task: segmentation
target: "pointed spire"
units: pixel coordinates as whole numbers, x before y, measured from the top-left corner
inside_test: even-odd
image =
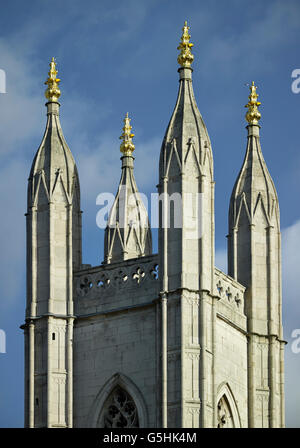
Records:
[[[184,68],[190,68],[191,65],[194,59],[194,57],[192,53],[191,54],[191,49],[193,45],[190,41],[190,37],[189,32],[190,27],[187,26],[187,21],[184,22],[184,26],[182,29],[183,33],[181,37],[181,41],[177,49],[181,51],[177,59],[180,66]]]
[[[128,111],[123,121],[124,123],[123,132],[121,136],[120,135],[120,139],[122,139],[122,142],[120,146],[120,150],[124,155],[125,156],[132,156],[132,152],[134,151],[135,147],[135,146],[132,141],[132,139],[134,135],[131,131],[132,127],[130,124],[131,119],[128,116]]]
[[[120,138],[122,142],[120,146],[120,150],[123,154],[121,158],[122,162],[122,172],[117,194],[110,212],[105,233],[104,263],[118,262],[124,260],[148,255],[152,253],[152,243],[151,230],[147,212],[137,187],[134,175],[133,164],[134,157],[131,155],[135,148],[131,138],[135,135],[131,131],[130,119],[127,113],[124,119],[124,123],[123,132]]]
[[[52,57],[52,59],[49,65],[50,65],[50,69],[48,73],[48,77],[45,83],[48,86],[45,92],[45,96],[49,101],[50,102],[58,102],[58,98],[60,97],[61,93],[59,87],[59,85],[60,79],[56,78],[57,73],[58,73],[56,69],[56,63],[54,57]]]
[[[75,161],[64,137],[59,117],[59,111],[60,105],[58,99],[61,93],[58,84],[61,80],[57,78],[57,74],[55,58],[53,57],[50,63],[50,68],[46,82],[47,88],[45,92],[45,96],[48,100],[46,104],[47,112],[47,121],[45,133],[33,163],[32,168],[31,175],[34,176],[42,170],[44,171],[46,185],[47,183],[48,193],[53,192],[53,188],[57,183],[58,176],[63,180],[65,189],[67,194],[71,194],[73,187],[73,175],[76,170]]]
[[[250,125],[258,125],[258,121],[259,121],[261,117],[261,113],[259,112],[258,107],[261,103],[257,101],[258,95],[256,92],[257,86],[256,87],[253,80],[251,85],[250,88],[249,102],[244,106],[248,108],[248,110],[245,116],[245,117],[247,121]]]

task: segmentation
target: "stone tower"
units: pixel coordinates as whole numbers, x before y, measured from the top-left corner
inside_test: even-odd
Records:
[[[25,336],[25,404],[26,426],[38,426],[47,427],[72,426],[73,374],[73,350],[72,346],[74,313],[73,304],[73,271],[81,267],[81,218],[79,181],[75,162],[63,135],[59,118],[59,105],[58,100],[60,93],[54,57],[51,61],[46,93],[47,121],[45,133],[32,165],[28,186],[27,237],[27,298]]]
[[[27,304],[24,328],[25,339],[25,426],[30,427],[100,427],[110,428],[211,427],[284,427],[283,360],[283,340],[281,316],[281,278],[279,209],[276,191],[261,152],[258,123],[260,115],[255,84],[251,85],[247,115],[248,142],[245,160],[230,199],[228,249],[229,276],[214,266],[214,180],[212,147],[205,124],[197,106],[193,90],[191,65],[194,58],[186,21],[179,46],[179,89],[176,104],[163,140],[160,153],[158,193],[159,213],[158,253],[152,254],[151,230],[147,212],[134,178],[133,135],[129,116],[125,116],[120,148],[122,165],[121,178],[105,229],[104,261],[97,267],[81,263],[81,221],[79,181],[75,162],[63,136],[59,120],[59,88],[55,60],[51,61],[46,93],[47,123],[45,134],[33,162],[28,185],[27,239]]]
[[[279,206],[276,190],[262,154],[259,132],[260,128],[259,123],[261,115],[257,107],[261,104],[257,100],[256,87],[252,81],[246,115],[248,135],[245,159],[231,195],[229,214],[228,259],[229,275],[246,286],[245,299],[245,313],[247,317],[248,343],[248,394],[249,427],[256,427],[265,426],[276,427],[284,425],[284,401],[283,352],[284,347],[281,311],[282,307],[281,290],[281,244]]]
[[[174,427],[190,426],[200,413],[201,426],[213,426],[212,397],[208,392],[213,386],[213,376],[212,316],[214,297],[214,188],[212,151],[209,136],[195,100],[192,83],[192,70],[191,65],[193,58],[188,27],[185,22],[179,50],[179,90],[176,104],[162,144],[159,169],[160,175],[158,190],[161,196],[159,242],[160,280],[163,319],[162,326],[164,346],[162,351],[163,373],[163,423]],[[199,400],[194,397],[202,397],[202,407]],[[192,315],[195,322],[189,321]],[[167,362],[171,355],[172,362]],[[212,372],[208,377],[207,372]]]

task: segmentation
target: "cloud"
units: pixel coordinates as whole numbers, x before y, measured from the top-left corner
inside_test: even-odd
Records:
[[[0,148],[0,156],[9,156],[20,150],[21,144],[24,148],[24,143],[31,137],[35,135],[40,126],[40,100],[37,95],[33,93],[36,77],[33,72],[33,67],[28,64],[28,53],[24,46],[24,53],[13,47],[8,43],[0,39],[1,68],[5,71],[6,75],[7,93],[1,95],[0,122],[0,139],[1,143]]]
[[[86,140],[82,140],[76,143],[77,163],[81,185],[82,199],[82,208],[92,203],[95,204],[95,200],[99,193],[106,192],[115,194],[118,187],[121,174],[121,163],[120,159],[122,155],[119,148],[120,143],[118,136],[102,135],[98,143],[94,146]],[[156,186],[158,179],[158,158],[160,142],[159,138],[155,137],[139,145],[135,141],[136,147],[134,154],[135,158],[134,173],[139,191],[143,192],[152,191],[156,191]]]
[[[284,319],[286,322],[286,331],[288,332],[285,337],[289,337],[293,328],[300,328],[300,301],[298,283],[299,283],[300,267],[300,219],[292,225],[282,230],[282,263],[283,285],[283,309]]]
[[[227,250],[225,249],[216,249],[215,254],[215,266],[219,269],[223,271],[225,273],[227,273]]]
[[[286,420],[286,427],[300,427],[300,414],[299,410],[300,396],[299,380],[300,364],[300,354],[296,354],[292,353],[291,348],[290,344],[285,347],[285,386]]]
[[[26,195],[24,186],[27,184],[28,168],[26,161],[20,158],[11,161],[1,166],[0,173],[0,190],[3,192],[1,196],[1,221],[0,244],[1,249],[0,254],[0,263],[1,267],[0,274],[1,293],[3,299],[0,303],[2,310],[16,305],[16,299],[22,290],[22,295],[25,299],[24,285],[25,269],[25,263],[26,259],[25,252],[25,229]]]
[[[288,343],[285,350],[285,379],[286,401],[286,418],[287,426],[292,427],[300,427],[299,409],[300,395],[299,390],[300,354],[293,353],[291,349],[293,340],[290,335],[295,328],[300,328],[300,309],[299,290],[298,286],[300,270],[300,219],[290,226],[282,230],[282,269],[283,291],[283,322],[284,336]]]

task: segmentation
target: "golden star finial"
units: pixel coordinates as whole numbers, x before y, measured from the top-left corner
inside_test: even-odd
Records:
[[[187,26],[187,21],[185,21],[184,26],[182,29],[183,33],[181,37],[181,41],[177,49],[181,51],[177,59],[179,64],[184,68],[189,68],[191,65],[194,59],[194,55],[191,53],[191,49],[193,45],[190,41],[190,37],[189,32],[190,27]]]
[[[261,103],[257,101],[258,95],[256,92],[257,86],[256,87],[253,80],[250,89],[249,102],[244,106],[248,108],[248,110],[245,116],[248,123],[254,125],[252,124],[257,125],[261,117],[261,113],[259,112],[258,107]]]
[[[49,65],[50,65],[50,69],[48,73],[48,77],[45,83],[48,86],[45,92],[45,96],[49,101],[50,102],[58,102],[58,98],[59,98],[61,93],[58,85],[60,81],[60,79],[56,78],[57,72],[56,67],[56,63],[54,57],[52,57],[52,59]]]
[[[135,148],[135,146],[132,142],[132,137],[133,139],[134,135],[131,131],[132,127],[130,124],[131,119],[128,116],[128,111],[127,113],[124,120],[123,119],[124,124],[123,131],[122,135],[119,138],[123,140],[120,146],[120,150],[124,155],[125,156],[131,156]]]

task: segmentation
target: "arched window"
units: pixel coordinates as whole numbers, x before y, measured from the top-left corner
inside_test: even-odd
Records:
[[[235,398],[230,387],[228,383],[223,383],[218,387],[217,398],[217,407],[216,411],[217,415],[217,428],[237,428],[241,427],[241,421],[238,410]]]
[[[142,395],[138,387],[134,384],[132,380],[120,373],[116,373],[103,385],[94,399],[88,414],[86,424],[87,427],[126,428],[148,427],[148,414],[146,404]]]
[[[230,406],[227,399],[225,395],[223,395],[221,399],[219,401],[217,407],[217,417],[218,423],[217,427],[220,428],[230,428],[234,427],[233,417],[232,414]]]
[[[124,389],[119,386],[116,386],[111,393],[105,403],[100,419],[101,423],[101,427],[108,428],[138,428],[139,426],[138,412],[135,404],[133,399]]]

